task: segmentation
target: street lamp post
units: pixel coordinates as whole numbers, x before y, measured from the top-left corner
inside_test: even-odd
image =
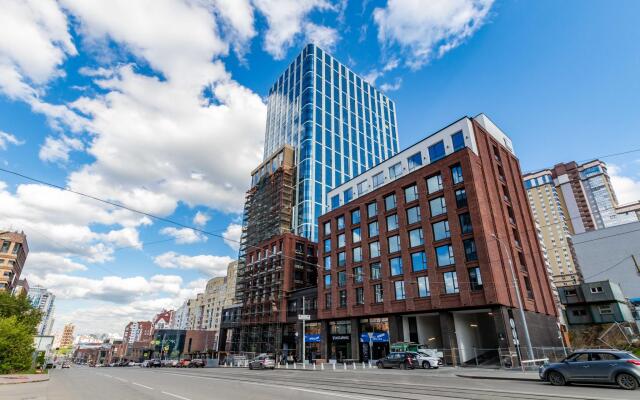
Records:
[[[523,324],[525,340],[527,345],[528,354],[530,358],[533,358],[533,350],[532,345],[530,339],[529,332],[520,291],[519,285],[514,268],[509,250],[505,244],[496,234],[491,234],[503,247],[507,255],[508,259],[509,266],[511,271],[512,278],[516,293],[517,300],[521,318]]]

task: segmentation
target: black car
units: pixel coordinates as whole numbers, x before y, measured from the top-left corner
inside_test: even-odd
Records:
[[[189,368],[201,368],[205,367],[206,362],[202,359],[192,359],[188,365]]]
[[[377,368],[392,368],[396,367],[402,369],[414,369],[417,365],[417,361],[413,354],[409,352],[392,352],[385,357],[381,359],[379,359],[376,363]]]
[[[161,367],[162,365],[161,360],[159,359],[151,359],[150,361],[149,359],[148,367],[152,368],[157,367]]]

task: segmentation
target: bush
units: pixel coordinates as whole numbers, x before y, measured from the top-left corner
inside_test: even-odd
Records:
[[[32,328],[24,324],[20,323],[17,316],[7,317],[0,317],[0,374],[8,374],[25,371],[31,368],[32,355],[34,351],[32,332]]]

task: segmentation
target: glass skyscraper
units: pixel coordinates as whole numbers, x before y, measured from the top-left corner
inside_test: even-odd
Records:
[[[296,234],[317,241],[317,218],[327,210],[327,193],[335,186],[339,185],[397,153],[399,149],[395,104],[386,96],[329,54],[313,44],[308,44],[288,67],[269,90],[264,160],[286,143],[295,147],[296,181],[292,228]]]

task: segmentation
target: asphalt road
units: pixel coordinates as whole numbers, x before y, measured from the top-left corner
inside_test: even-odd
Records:
[[[468,379],[454,376],[454,372],[441,369],[437,371],[425,370],[405,371],[391,370],[321,371],[283,370],[267,371],[250,371],[246,369],[177,369],[103,368],[76,367],[69,369],[52,371],[50,382],[0,386],[0,399],[23,400],[126,400],[130,399],[179,400],[195,400],[228,399],[240,400],[303,399],[307,400],[346,399],[366,400],[371,399],[463,399],[542,400],[611,399],[622,400],[639,399],[640,391],[626,391],[612,387],[574,385],[560,388],[537,382]]]

